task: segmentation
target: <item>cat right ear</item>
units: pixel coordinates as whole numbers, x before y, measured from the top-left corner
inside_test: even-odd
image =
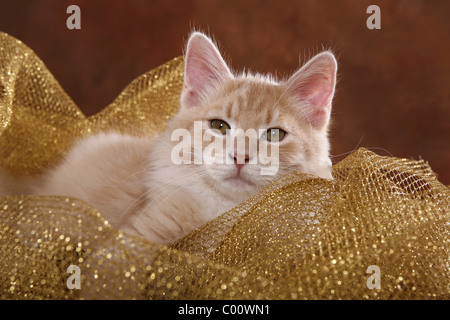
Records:
[[[208,89],[219,82],[233,77],[232,73],[223,59],[219,51],[212,41],[206,36],[199,32],[194,32],[190,37],[187,46],[185,61],[185,69],[183,89],[180,100],[181,107],[190,107],[199,105],[204,97]]]
[[[326,128],[329,121],[331,109],[331,104],[335,91],[337,64],[335,57],[331,52],[324,52],[317,55],[308,62],[289,79],[287,83],[287,91],[291,92],[304,107],[303,111],[306,115],[312,127],[319,129]]]

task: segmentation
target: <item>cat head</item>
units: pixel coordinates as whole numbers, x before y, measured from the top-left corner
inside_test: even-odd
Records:
[[[231,71],[214,43],[202,33],[194,32],[190,37],[186,49],[184,82],[180,100],[180,110],[169,126],[172,131],[181,128],[193,138],[188,141],[190,149],[184,159],[191,161],[196,169],[201,171],[203,179],[227,195],[245,198],[254,193],[276,178],[291,171],[296,170],[328,179],[332,179],[329,152],[328,129],[332,100],[335,89],[337,64],[332,52],[323,52],[315,56],[285,81],[277,81],[267,76],[246,74],[237,75]],[[172,155],[180,155],[182,150],[178,147]]]

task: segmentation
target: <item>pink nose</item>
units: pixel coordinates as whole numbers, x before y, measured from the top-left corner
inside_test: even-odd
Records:
[[[242,168],[245,164],[249,162],[249,155],[245,154],[247,155],[239,154],[235,153],[234,156],[234,163],[236,166],[238,170],[238,174]]]

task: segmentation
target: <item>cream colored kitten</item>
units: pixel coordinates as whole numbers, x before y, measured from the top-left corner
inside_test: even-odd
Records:
[[[298,170],[328,179],[332,178],[327,131],[335,85],[337,64],[333,55],[329,52],[319,53],[286,81],[278,82],[265,76],[248,74],[236,75],[232,73],[211,40],[201,33],[194,32],[187,43],[184,85],[181,95],[179,112],[168,124],[166,131],[155,139],[136,137],[115,133],[103,133],[89,137],[75,145],[60,165],[46,176],[44,185],[34,188],[33,194],[70,196],[81,199],[97,208],[112,225],[129,233],[139,235],[159,243],[170,243],[249,198],[275,179],[293,170]],[[258,147],[252,149],[247,145],[229,147],[230,137],[243,137],[240,133],[232,134],[233,129],[252,130],[259,133],[257,137]],[[262,155],[262,148],[270,148],[270,156],[277,156],[276,167],[272,174],[262,174],[261,168],[267,167],[268,154]],[[215,161],[209,164],[202,161],[202,157],[213,139],[218,148],[213,151]],[[180,129],[190,134],[193,140],[183,140],[173,133]],[[181,143],[188,144],[188,150],[179,148]],[[194,132],[201,125],[201,134]]]

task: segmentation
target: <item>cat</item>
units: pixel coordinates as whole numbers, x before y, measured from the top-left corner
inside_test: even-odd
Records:
[[[207,35],[196,31],[190,35],[185,52],[185,71],[179,111],[169,122],[165,131],[155,138],[140,137],[112,132],[104,132],[87,137],[76,144],[67,154],[62,162],[44,176],[42,183],[32,186],[31,194],[40,195],[58,195],[79,198],[96,208],[114,227],[128,233],[140,236],[157,243],[168,244],[178,239],[244,201],[281,176],[295,170],[332,180],[328,133],[332,101],[335,90],[337,63],[333,54],[327,51],[317,54],[286,80],[280,82],[269,76],[247,73],[237,74],[232,72],[222,57],[216,45]],[[237,145],[230,149],[228,142],[234,129],[258,131],[258,148],[250,150],[249,145]],[[258,156],[263,147],[273,148],[272,153],[277,153],[277,167],[272,174],[260,174],[268,155]],[[198,162],[208,147],[204,137],[224,148],[215,150],[214,158],[228,161]],[[174,132],[179,128],[192,135],[193,140],[182,141],[187,148],[177,149],[181,139],[174,139]],[[201,135],[194,134],[194,128],[201,128]],[[175,161],[173,156],[179,156],[186,161]],[[184,151],[182,156],[173,150]]]

